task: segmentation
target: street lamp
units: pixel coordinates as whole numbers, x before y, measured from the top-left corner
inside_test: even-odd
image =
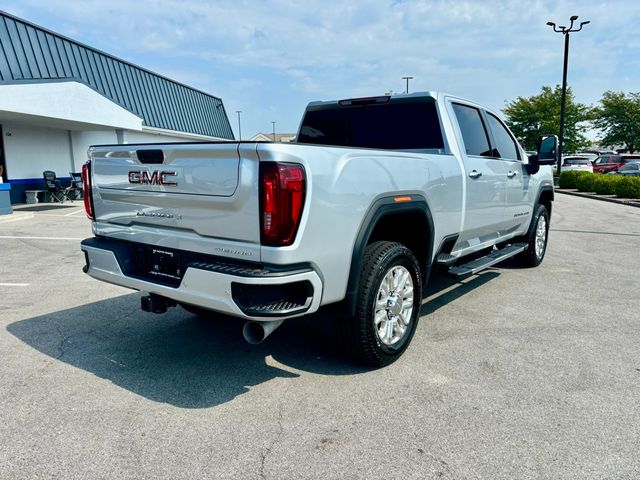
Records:
[[[243,112],[239,110],[237,111],[236,111],[238,119],[238,125],[239,139],[241,142],[242,137],[241,132],[241,123],[240,114]]]
[[[275,130],[276,121],[274,121],[270,122],[272,123],[273,129],[273,141],[276,142],[276,128]]]
[[[564,34],[564,49],[563,72],[563,77],[561,103],[559,140],[559,150],[557,168],[558,174],[560,174],[561,168],[564,139],[564,122],[566,102],[567,66],[568,68],[569,39],[570,33],[581,31],[584,25],[590,23],[590,21],[585,21],[580,23],[579,28],[573,29],[574,23],[579,17],[576,15],[570,17],[570,23],[569,27],[563,26],[558,26],[553,22],[547,22],[547,25],[552,27],[554,32]]]
[[[406,88],[405,93],[408,94],[409,92],[409,80],[415,78],[412,76],[405,76],[401,78],[404,80],[406,80]]]

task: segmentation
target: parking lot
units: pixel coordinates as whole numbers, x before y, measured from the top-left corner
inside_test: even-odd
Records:
[[[640,319],[638,293],[640,262],[640,208],[557,194],[552,219],[548,255],[538,269],[522,269],[508,262],[460,283],[435,275],[427,289],[421,321],[409,351],[396,363],[382,370],[366,370],[349,363],[335,349],[329,319],[322,315],[288,322],[257,348],[243,342],[240,322],[230,318],[200,319],[176,307],[162,316],[140,311],[139,293],[96,281],[81,273],[84,261],[78,242],[92,234],[80,203],[22,209],[14,217],[0,217],[0,478],[175,478],[301,479],[384,478],[475,478],[498,479],[553,478],[636,479],[640,477]]]

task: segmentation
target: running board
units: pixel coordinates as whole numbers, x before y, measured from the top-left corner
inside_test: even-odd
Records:
[[[528,245],[524,243],[517,243],[495,251],[490,254],[472,261],[463,265],[451,267],[447,273],[451,276],[459,280],[463,279],[478,272],[525,251],[528,247]]]

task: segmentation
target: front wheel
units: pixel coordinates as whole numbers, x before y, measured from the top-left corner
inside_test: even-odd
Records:
[[[518,258],[523,266],[528,267],[537,267],[542,261],[546,252],[548,238],[549,222],[549,216],[546,208],[543,204],[538,204],[535,209],[531,224],[528,233],[518,240],[527,244],[528,246],[527,250],[520,254]]]
[[[378,367],[389,365],[400,357],[408,346],[416,330],[421,302],[422,282],[419,264],[413,253],[403,245],[395,242],[380,241],[369,245],[365,249],[358,293],[356,311],[353,318],[347,320],[350,333],[349,349],[356,358],[367,365]]]

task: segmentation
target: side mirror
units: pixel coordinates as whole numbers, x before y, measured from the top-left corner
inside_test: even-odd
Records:
[[[558,157],[558,137],[554,135],[540,137],[538,144],[538,149],[537,160],[540,165],[552,165],[557,163]]]
[[[529,162],[527,169],[529,174],[534,174],[538,172],[541,165],[553,165],[557,164],[558,158],[558,137],[555,135],[549,135],[547,136],[541,136],[537,143],[537,153],[529,156],[528,158]]]

